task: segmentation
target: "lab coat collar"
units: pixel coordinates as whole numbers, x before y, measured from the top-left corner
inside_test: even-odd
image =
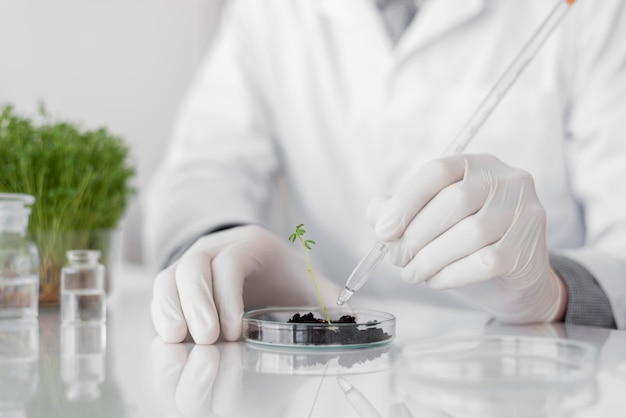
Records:
[[[373,0],[311,0],[317,2],[319,13],[321,17],[329,20],[340,29],[344,29],[358,38],[361,45],[388,53],[391,47],[384,24]]]
[[[485,7],[485,0],[423,0],[417,21],[409,27],[397,46],[398,53],[403,55],[421,48],[478,15]],[[357,27],[366,24],[371,24],[372,20],[379,20],[375,24],[382,29],[382,24],[373,0],[318,0],[321,14],[343,26],[350,27]]]
[[[417,19],[409,27],[397,46],[398,54],[404,55],[421,48],[441,37],[447,33],[469,21],[478,15],[485,7],[485,0],[424,0]]]
[[[362,18],[365,16],[369,18],[375,8],[371,0],[317,0],[321,14],[344,26],[357,26],[362,24]]]

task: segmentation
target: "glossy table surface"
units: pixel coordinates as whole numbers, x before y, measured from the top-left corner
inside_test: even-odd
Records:
[[[203,346],[191,344],[164,344],[155,334],[149,316],[152,276],[140,267],[124,266],[116,277],[107,301],[107,322],[103,325],[60,326],[57,309],[42,309],[36,322],[2,321],[0,325],[0,417],[615,417],[626,416],[626,332],[559,324],[524,326],[509,326],[492,321],[486,314],[405,303],[358,299],[359,307],[384,310],[397,316],[396,339],[390,345],[369,349],[343,350],[281,350],[240,342]]]

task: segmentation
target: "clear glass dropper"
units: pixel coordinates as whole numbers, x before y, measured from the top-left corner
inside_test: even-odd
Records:
[[[388,251],[388,248],[386,244],[380,241],[375,241],[351,274],[337,300],[337,305],[342,305],[351,297],[353,293],[360,289],[368,279],[372,272],[384,257]]]
[[[443,156],[458,154],[462,153],[466,147],[471,141],[511,87],[523,72],[553,31],[563,19],[576,0],[557,0],[557,4],[552,9],[501,76],[454,139],[444,151]],[[337,300],[337,305],[342,305],[358,290],[365,284],[376,267],[388,252],[387,244],[377,241],[370,248],[349,277]]]

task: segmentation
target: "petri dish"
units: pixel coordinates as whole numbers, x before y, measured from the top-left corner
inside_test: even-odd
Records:
[[[243,316],[243,333],[245,341],[252,343],[276,347],[289,347],[325,349],[350,348],[365,348],[388,344],[395,338],[395,330],[396,318],[391,314],[384,312],[360,309],[338,308],[328,308],[327,311],[332,323],[321,322],[309,323],[294,323],[289,320],[297,314],[303,316],[311,313],[317,318],[324,318],[322,311],[319,307],[274,307],[247,311]],[[333,323],[345,315],[355,316],[356,323]]]
[[[470,338],[451,338],[416,341],[406,344],[401,351],[405,369],[413,378],[433,384],[437,384],[487,387],[493,390],[506,390],[520,386],[529,389],[543,390],[547,386],[577,383],[591,379],[595,374],[597,350],[593,345],[581,341],[551,338],[519,336],[483,336]]]
[[[381,372],[392,368],[393,344],[379,345],[373,347],[348,350],[342,348],[338,349],[311,350],[309,347],[300,349],[292,347],[287,348],[248,343],[243,345],[243,370],[266,374],[318,376],[363,374]]]

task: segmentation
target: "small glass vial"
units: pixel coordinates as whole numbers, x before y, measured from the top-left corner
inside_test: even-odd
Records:
[[[69,264],[62,269],[61,276],[61,323],[105,323],[106,315],[105,274],[105,267],[98,262],[101,254],[99,250],[73,250],[66,252]]]
[[[29,216],[32,210],[28,207],[36,201],[32,195],[0,193],[0,318],[36,318],[38,314],[39,280],[39,260],[37,248],[33,243],[26,238]]]

